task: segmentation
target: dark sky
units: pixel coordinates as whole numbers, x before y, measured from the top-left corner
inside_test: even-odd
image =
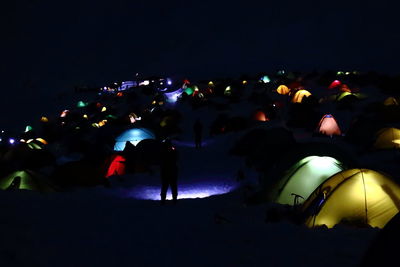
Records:
[[[48,106],[43,103],[56,93],[73,88],[75,84],[101,84],[117,80],[129,80],[135,72],[150,74],[181,75],[197,78],[220,75],[237,75],[283,68],[295,70],[344,69],[373,70],[395,73],[400,72],[400,37],[398,12],[392,1],[301,1],[211,1],[207,0],[194,2],[173,0],[165,1],[142,0],[138,1],[119,0],[109,1],[99,0],[87,1],[13,0],[1,8],[2,40],[0,45],[2,53],[1,68],[4,96],[0,110],[0,121],[0,125],[21,124],[22,112],[17,112],[14,103],[19,103],[19,110],[35,110],[29,116],[45,111]]]

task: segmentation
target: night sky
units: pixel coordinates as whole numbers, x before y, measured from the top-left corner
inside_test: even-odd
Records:
[[[363,71],[372,70],[390,73],[400,73],[400,35],[397,10],[393,5],[393,1],[316,1],[228,1],[199,1],[190,3],[186,1],[131,1],[125,0],[103,1],[85,1],[13,0],[1,8],[2,40],[0,45],[2,53],[1,66],[3,99],[0,106],[0,127],[13,127],[18,124],[22,128],[34,117],[54,107],[54,102],[49,102],[57,93],[67,90],[73,90],[74,85],[100,85],[117,80],[128,80],[136,73],[168,75],[181,75],[196,79],[224,75],[236,75],[281,69],[300,70],[355,69]]]

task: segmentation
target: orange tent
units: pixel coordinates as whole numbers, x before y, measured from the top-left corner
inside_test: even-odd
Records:
[[[285,95],[289,94],[290,90],[286,85],[281,85],[279,86],[278,86],[277,90],[276,90],[278,94]]]
[[[337,135],[341,135],[341,131],[334,117],[330,114],[325,114],[320,121],[317,129],[319,133],[330,136]]]
[[[312,94],[308,91],[303,89],[298,91],[294,94],[294,95],[292,99],[292,103],[301,103],[304,97],[308,97]]]
[[[269,121],[269,119],[266,114],[262,111],[256,111],[253,116],[253,119],[257,121],[261,121],[266,122],[264,121]]]

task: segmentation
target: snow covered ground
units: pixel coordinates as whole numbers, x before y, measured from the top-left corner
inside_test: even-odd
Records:
[[[240,168],[244,168],[247,182],[253,184],[257,182],[256,173],[243,167],[242,159],[227,155],[228,149],[241,133],[232,133],[225,136],[220,136],[207,140],[204,148],[197,150],[191,146],[192,142],[190,134],[175,144],[180,153],[179,162],[180,174],[179,183],[182,197],[191,190],[189,185],[200,184],[214,188],[222,187],[227,193],[206,198],[180,199],[176,206],[171,203],[161,206],[159,201],[142,199],[141,195],[136,193],[139,185],[152,187],[151,198],[157,198],[159,193],[159,176],[157,168],[151,173],[138,176],[124,176],[122,180],[113,177],[111,188],[82,189],[74,192],[43,195],[35,192],[14,192],[0,191],[1,212],[0,220],[0,266],[296,266],[354,266],[358,264],[371,241],[379,230],[373,229],[352,229],[348,228],[320,229],[316,230],[288,223],[264,223],[267,205],[243,206],[244,190],[236,180],[236,171]]]

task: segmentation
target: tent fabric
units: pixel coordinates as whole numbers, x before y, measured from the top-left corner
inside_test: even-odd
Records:
[[[331,89],[333,89],[340,86],[341,85],[343,84],[338,80],[334,80],[329,86],[328,88]]]
[[[295,93],[292,99],[292,103],[301,103],[303,101],[304,97],[308,97],[312,95],[311,94],[309,91],[302,89],[304,90],[300,90]]]
[[[9,189],[11,185],[12,188],[13,186],[13,190],[32,190],[42,192],[55,192],[54,188],[41,176],[33,171],[27,170],[17,171],[10,174],[4,177],[0,178],[0,189],[5,190]],[[20,180],[17,184],[15,178],[20,176]]]
[[[386,106],[394,106],[392,105],[398,106],[399,104],[397,100],[393,97],[387,97],[389,98],[385,99],[383,104]]]
[[[256,111],[253,116],[253,119],[257,121],[261,121],[265,122],[270,120],[269,119],[265,113],[266,112],[260,111]]]
[[[133,145],[137,145],[141,140],[148,139],[155,139],[155,136],[153,132],[145,128],[135,128],[127,130],[117,137],[115,140],[114,150],[117,151],[123,151],[125,147],[126,142],[129,142],[133,144]]]
[[[126,172],[125,164],[126,160],[123,156],[116,154],[117,155],[112,155],[109,161],[109,162],[106,175],[104,176],[107,178],[113,175],[124,175]]]
[[[290,89],[285,85],[282,85],[278,86],[277,90],[276,90],[278,94],[284,95],[288,95],[290,93]]]
[[[396,149],[400,148],[400,129],[394,128],[384,128],[377,132],[377,138],[374,144],[374,148],[377,149]]]
[[[336,120],[335,119],[331,114],[327,114],[323,116],[319,123],[317,130],[319,133],[330,136],[337,135],[341,135],[341,131]]]
[[[379,172],[367,169],[350,169],[338,173],[327,180],[315,190],[311,196],[304,203],[302,209],[307,215],[305,223],[308,227],[312,227],[325,225],[330,228],[340,223],[349,223],[353,225],[371,226],[381,228],[395,215],[397,214],[400,208],[400,187],[388,177]]]
[[[300,160],[290,168],[280,181],[276,187],[277,195],[275,199],[275,202],[282,204],[294,205],[294,194],[301,196],[303,200],[300,197],[298,203],[302,202],[310,196],[317,187],[330,177],[344,169],[341,162],[340,162],[334,158],[325,156],[309,156]]]

